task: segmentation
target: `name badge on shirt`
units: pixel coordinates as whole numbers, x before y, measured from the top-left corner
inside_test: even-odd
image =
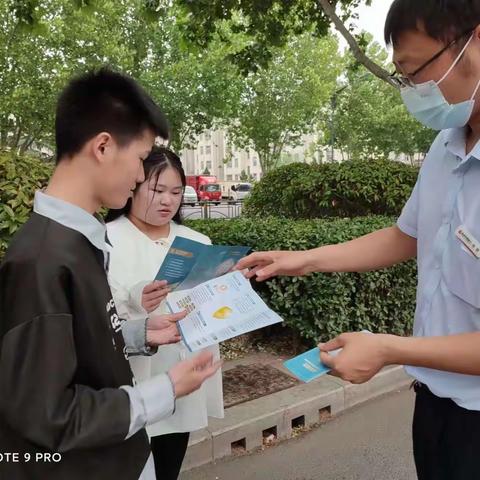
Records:
[[[480,259],[480,243],[463,224],[457,228],[455,233],[457,238],[461,241],[466,248],[478,259]]]

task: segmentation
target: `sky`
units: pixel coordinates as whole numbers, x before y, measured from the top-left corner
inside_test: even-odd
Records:
[[[383,37],[383,30],[385,21],[389,8],[393,1],[394,0],[373,0],[371,6],[361,6],[358,10],[359,18],[356,22],[357,30],[365,30],[373,34],[375,40],[385,47],[385,43]],[[342,38],[341,41],[341,45],[346,47],[346,44]]]

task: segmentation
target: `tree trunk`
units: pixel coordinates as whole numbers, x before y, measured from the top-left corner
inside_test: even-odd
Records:
[[[8,124],[5,122],[1,122],[0,125],[0,148],[2,148],[6,147],[7,143],[8,133]]]
[[[16,135],[14,135],[14,138],[11,146],[12,148],[12,150],[17,148],[19,145],[21,138],[22,132],[22,128],[19,126],[17,130]]]
[[[327,17],[333,24],[339,32],[346,40],[356,60],[376,76],[390,85],[398,89],[398,87],[390,78],[390,74],[382,67],[371,60],[362,50],[353,36],[346,27],[342,21],[337,15],[335,11],[335,6],[328,0],[317,0],[317,4],[323,11]]]
[[[260,151],[256,151],[258,152],[260,167],[261,167],[261,171],[263,175],[267,174],[270,170],[270,168],[268,154]]]
[[[22,155],[26,153],[30,148],[34,142],[35,141],[35,137],[27,137],[23,143],[20,147],[19,153]]]

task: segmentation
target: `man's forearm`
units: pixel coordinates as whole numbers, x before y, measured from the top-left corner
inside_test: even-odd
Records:
[[[375,270],[388,267],[408,260],[415,257],[417,252],[417,240],[403,233],[396,225],[342,244],[325,246],[309,251],[311,262],[308,268],[309,272],[362,272]]]
[[[437,337],[411,337],[407,338],[388,335],[382,336],[383,348],[387,364],[394,364],[416,366],[469,375],[480,375],[480,331],[466,334]]]

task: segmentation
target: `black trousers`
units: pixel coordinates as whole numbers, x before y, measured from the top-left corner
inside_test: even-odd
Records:
[[[154,459],[156,476],[157,480],[177,480],[187,449],[190,433],[175,433],[157,436],[151,438],[151,446],[152,454]]]
[[[424,385],[415,382],[414,387],[417,394],[413,424],[413,437],[414,455],[418,478],[420,480],[480,480],[480,411],[470,411],[460,407],[450,399],[443,399],[436,396]]]

